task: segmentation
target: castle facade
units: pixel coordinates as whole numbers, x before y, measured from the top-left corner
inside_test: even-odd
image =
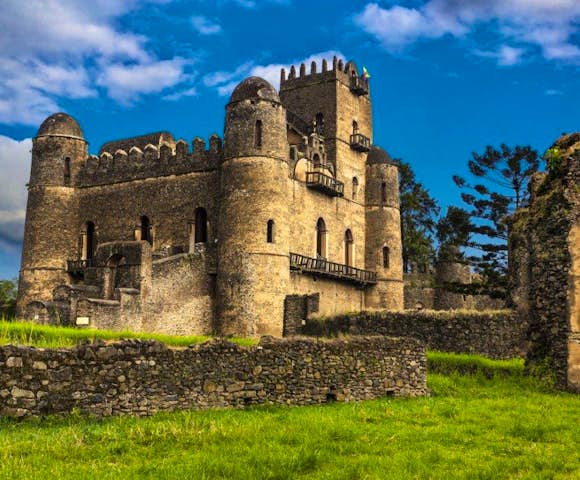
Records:
[[[80,125],[71,117],[61,112],[44,120],[34,140],[18,301],[19,315],[40,322],[179,334],[232,334],[244,336],[293,334],[308,315],[326,315],[370,309],[403,309],[403,293],[398,170],[384,151],[372,145],[372,113],[368,78],[360,75],[354,63],[334,59],[331,65],[312,63],[308,74],[305,65],[281,72],[280,93],[262,78],[250,77],[236,87],[226,108],[224,141],[213,134],[207,147],[202,139],[195,138],[191,151],[187,143],[165,132],[105,143],[97,156],[90,155]]]

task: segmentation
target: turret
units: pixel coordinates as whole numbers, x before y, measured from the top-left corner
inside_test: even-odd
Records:
[[[399,310],[403,309],[403,281],[401,227],[400,217],[398,168],[383,149],[374,146],[367,155],[366,180],[366,252],[365,257],[366,269],[377,271],[377,284],[367,291],[366,306],[372,309],[382,309]]]
[[[66,270],[66,260],[78,257],[78,248],[79,229],[74,185],[79,172],[87,156],[87,143],[84,139],[82,130],[76,120],[64,113],[56,113],[45,120],[41,125],[36,136],[33,140],[31,172],[29,185],[22,260],[19,283],[18,310],[19,315],[24,315],[27,303],[33,299],[43,301],[52,299],[52,289],[61,284],[68,283],[69,279]]]
[[[289,287],[289,243],[288,168],[286,114],[275,89],[266,81],[256,76],[245,80],[236,87],[226,108],[224,156],[221,168],[221,205],[218,238],[217,319],[219,332],[244,336],[269,334],[281,337],[282,331],[284,299]]]

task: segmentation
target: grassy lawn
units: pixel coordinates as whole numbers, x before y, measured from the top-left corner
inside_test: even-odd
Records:
[[[128,331],[118,332],[102,330],[84,329],[73,327],[65,327],[40,325],[29,322],[11,321],[0,319],[0,345],[7,344],[33,345],[37,347],[51,348],[70,347],[88,340],[92,341],[97,339],[107,341],[120,340],[126,338],[146,340],[151,339],[157,340],[171,346],[186,346],[207,341],[211,337],[203,336],[173,336],[169,335],[137,333]],[[231,338],[230,341],[243,345],[251,345],[258,342],[253,339]]]
[[[490,478],[580,478],[580,396],[555,392],[521,375],[522,361],[496,362],[476,357],[431,353],[428,361],[432,370],[447,372],[428,375],[433,397],[413,399],[384,399],[353,404],[332,404],[310,407],[261,407],[243,411],[221,410],[159,414],[149,418],[120,417],[98,420],[77,416],[22,421],[0,419],[0,479],[45,478],[98,479],[152,478],[209,479],[272,479],[305,478],[323,479]]]

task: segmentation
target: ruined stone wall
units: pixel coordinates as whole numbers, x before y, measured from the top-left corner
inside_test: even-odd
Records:
[[[76,408],[83,413],[101,416],[122,414],[147,415],[160,411],[222,407],[241,407],[258,404],[304,405],[338,401],[352,401],[370,399],[388,395],[414,396],[427,394],[425,349],[422,343],[412,339],[371,337],[346,340],[322,341],[307,339],[280,340],[262,339],[260,346],[244,347],[220,340],[183,349],[171,349],[157,342],[127,341],[115,344],[85,344],[69,350],[36,349],[31,347],[0,346],[0,415],[18,417],[72,412]]]
[[[521,219],[512,226],[512,234],[528,241],[529,265],[523,287],[519,290],[529,295],[519,310],[529,309],[530,326],[529,331],[530,348],[527,358],[527,366],[529,370],[553,372],[558,386],[580,391],[580,313],[578,296],[580,289],[580,133],[561,137],[555,145],[560,151],[556,164],[552,166],[552,170],[547,176],[538,178],[533,182],[532,201],[527,213],[521,212],[528,219]],[[519,266],[514,272],[520,272],[524,266]]]
[[[525,326],[513,312],[505,310],[493,312],[437,312],[433,311],[413,312],[365,312],[320,319],[308,319],[302,331],[305,335],[326,336],[334,336],[339,334],[360,335],[380,335],[393,336],[404,335],[414,337],[426,342],[428,349],[449,352],[479,354],[494,358],[511,358],[524,356],[526,351]]]

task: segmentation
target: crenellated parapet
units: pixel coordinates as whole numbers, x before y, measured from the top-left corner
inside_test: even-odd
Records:
[[[102,148],[99,156],[91,155],[87,158],[78,175],[78,186],[84,186],[100,185],[130,181],[147,178],[182,174],[199,171],[213,170],[217,169],[223,156],[222,141],[218,135],[214,134],[209,137],[208,146],[203,138],[197,137],[193,140],[191,149],[185,140],[162,139],[159,144],[138,142],[132,146],[130,140],[106,143],[107,148]],[[126,148],[118,148],[112,152],[110,146],[121,146]],[[147,138],[144,136],[137,139]]]
[[[297,69],[293,64],[290,68],[287,76],[285,68],[281,69],[280,81],[280,90],[290,89],[310,83],[323,82],[331,80],[337,80],[348,86],[356,95],[367,95],[369,92],[369,84],[368,77],[358,70],[354,62],[350,61],[346,62],[334,56],[330,67],[326,59],[323,59],[319,67],[316,61],[312,61],[309,70],[303,62]]]

